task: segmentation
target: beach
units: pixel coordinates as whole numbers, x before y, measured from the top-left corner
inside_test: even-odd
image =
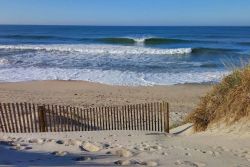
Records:
[[[197,167],[216,167],[214,166],[226,167],[230,166],[235,167],[249,167],[250,157],[249,136],[234,135],[226,133],[221,134],[209,133],[206,132],[190,135],[191,124],[188,124],[172,130],[170,134],[148,131],[100,131],[78,132],[67,132],[14,134],[0,134],[1,145],[0,146],[0,152],[4,153],[0,158],[0,165],[19,166],[85,166],[89,167],[108,166],[144,166]]]
[[[116,105],[139,104],[151,102],[156,102],[165,101],[170,103],[170,117],[171,125],[182,122],[187,113],[191,112],[195,106],[199,103],[200,98],[210,90],[212,86],[204,84],[189,84],[166,86],[139,86],[135,87],[125,86],[114,86],[102,84],[83,81],[31,81],[29,82],[5,83],[0,83],[0,102],[5,103],[28,102],[38,104],[44,104],[67,105],[79,107],[87,107],[110,106]]]
[[[97,167],[111,166],[214,167],[250,167],[250,129],[248,113],[249,109],[249,80],[242,80],[248,78],[250,72],[243,73],[240,80],[238,71],[230,77],[223,80],[223,78],[233,71],[224,64],[230,60],[234,67],[241,67],[243,61],[249,62],[249,27],[153,27],[73,26],[62,26],[2,25],[0,29],[0,121],[1,128],[0,137],[0,166],[93,166]],[[231,121],[234,116],[235,120]]]

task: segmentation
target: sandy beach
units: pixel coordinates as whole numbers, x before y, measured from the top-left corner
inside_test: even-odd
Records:
[[[128,104],[137,104],[151,102],[165,101],[170,103],[170,124],[177,124],[182,121],[186,114],[192,111],[199,101],[202,96],[211,89],[211,85],[193,84],[189,84],[166,86],[141,86],[137,87],[119,86],[113,86],[82,81],[34,81],[30,82],[6,83],[0,83],[0,101],[8,103],[11,102],[26,102],[48,104],[67,105],[84,107],[97,106],[123,105]]]
[[[53,133],[16,134],[1,134],[0,141],[1,139],[0,152],[6,153],[0,156],[0,165],[19,166],[98,166],[144,166],[197,167],[216,167],[214,166],[226,167],[230,166],[235,167],[249,167],[250,159],[249,136],[245,137],[237,135],[223,134],[218,135],[206,133],[200,133],[193,135],[188,135],[190,129],[180,133],[178,133],[190,127],[190,123],[171,131],[171,134],[143,131],[111,131],[89,132],[75,132]]]

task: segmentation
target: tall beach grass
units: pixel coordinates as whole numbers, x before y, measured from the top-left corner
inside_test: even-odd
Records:
[[[209,126],[213,124],[222,122],[228,125],[232,124],[238,121],[242,120],[242,118],[250,118],[250,64],[240,69],[234,69],[232,73],[224,78],[219,84],[214,86],[212,90],[204,97],[202,98],[200,103],[196,109],[192,113],[187,116],[186,121],[194,123],[194,130],[197,132],[206,130]],[[250,119],[246,120],[250,121]]]

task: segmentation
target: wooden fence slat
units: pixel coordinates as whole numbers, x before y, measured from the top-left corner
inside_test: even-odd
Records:
[[[19,123],[20,131],[22,134],[24,131],[24,127],[23,122],[21,117],[22,113],[21,111],[21,107],[19,103],[16,103],[18,116],[19,121],[18,119]]]
[[[1,132],[5,132],[3,120],[4,117],[1,106],[1,102],[0,104],[0,124]]]
[[[115,118],[114,107],[111,106],[110,109],[111,107],[111,130],[115,130]]]
[[[136,129],[138,130],[141,130],[141,126],[140,128],[141,124],[140,118],[141,120],[140,115],[139,106],[140,105],[136,104],[136,111],[137,119],[136,117],[137,122],[136,120],[137,124],[136,128],[137,127]]]
[[[66,118],[66,123],[67,127],[66,131],[70,131],[71,127],[70,126],[70,108],[68,105],[65,109],[67,110],[65,110]]]
[[[91,130],[96,130],[97,128],[97,123],[96,116],[97,116],[96,112],[96,108],[94,106],[92,110],[93,114],[93,129]]]
[[[169,111],[168,113],[169,108],[168,103],[164,102],[163,105],[164,103],[164,131],[168,133],[169,133],[169,116],[168,118]]]
[[[161,120],[161,131],[164,132],[164,117],[163,108],[163,104],[161,101],[160,106]]]
[[[165,102],[167,106],[167,114],[166,112],[167,118],[167,124],[166,122],[167,126],[167,133],[169,133],[169,103],[167,103]]]
[[[122,111],[122,107],[121,106],[117,106],[117,111],[119,114],[119,123],[120,121],[119,125],[119,129],[117,130],[122,130],[123,128],[123,119],[124,115]]]
[[[89,132],[91,128],[90,125],[90,116],[89,109],[86,109],[87,119],[87,129]]]
[[[131,124],[131,129],[134,130],[134,116],[132,115],[134,115],[133,111],[134,113],[133,106],[131,103],[130,108],[130,114],[131,118],[130,116]]]
[[[80,131],[80,124],[81,126],[80,121],[80,114],[78,106],[76,109],[76,118],[77,116],[76,125],[76,131]]]
[[[107,107],[108,111],[108,123],[107,121],[108,125],[108,130],[111,130],[111,120],[110,107]]]
[[[143,119],[142,117],[143,121],[143,130],[146,130],[146,115],[145,108],[145,104],[141,104],[141,109],[142,115]]]
[[[35,132],[39,132],[38,125],[38,113],[36,109],[36,105],[35,104],[31,104],[32,110],[33,108],[34,122],[34,128]]]
[[[4,102],[3,105],[4,109],[3,107],[5,117],[7,122],[6,126],[7,128],[7,132],[11,132],[10,122],[9,119],[10,121],[8,114],[7,106]]]
[[[127,116],[126,105],[124,106],[122,106],[122,111],[121,111],[123,115],[123,126],[122,130],[127,130]]]
[[[30,125],[30,131],[33,132],[35,132],[34,127],[34,112],[32,111],[32,107],[30,103],[27,104],[28,106],[27,105],[29,113],[30,118],[29,116],[30,122],[31,127]]]
[[[28,132],[27,127],[27,121],[25,117],[25,113],[24,104],[22,103],[20,103],[21,111],[21,115],[23,123],[24,131],[26,134]]]
[[[133,120],[134,124],[134,130],[137,130],[137,119],[136,110],[136,106],[134,105],[132,105],[133,109],[133,116],[134,122]]]
[[[117,122],[118,126],[117,124],[117,130],[121,130],[122,128],[122,120],[121,111],[120,111],[118,106],[116,106],[116,110],[118,123]]]
[[[25,103],[23,104],[24,108],[23,112],[26,117],[25,116],[26,122],[26,126],[27,124],[26,128],[26,132],[30,132],[30,128],[29,119],[27,107],[27,103]]]
[[[78,121],[78,116],[76,107],[73,107],[73,117],[74,117],[72,121],[73,121],[74,127],[74,131],[77,131],[78,126],[78,122],[77,119]]]
[[[137,130],[137,120],[136,113],[136,109],[135,105],[132,105],[133,113],[133,126],[134,126],[133,130]]]
[[[101,123],[102,113],[100,105],[98,108],[98,129],[101,130],[102,130],[102,121]]]
[[[141,120],[140,109],[140,105],[138,104],[136,104],[137,120],[137,130],[141,130]]]
[[[40,105],[42,106],[38,106],[38,112],[39,122],[39,126],[40,132],[45,132],[49,129],[45,128],[47,127],[46,122],[47,124],[46,117],[46,110],[44,105]]]
[[[151,120],[152,118],[150,112],[151,108],[150,110],[150,103],[148,103],[147,106],[147,113],[148,121],[147,119],[148,123],[147,121],[148,127],[147,131],[148,129],[150,131],[152,126],[151,125]]]
[[[116,125],[116,120],[115,107],[113,107],[115,106],[111,107],[111,114],[112,122],[111,120],[112,126],[112,130],[116,130],[116,126],[115,123]]]
[[[70,115],[70,119],[69,117],[70,123],[71,132],[72,131],[74,131],[74,125],[73,120],[74,108],[72,107],[71,106],[69,111]]]
[[[87,131],[87,110],[85,109],[83,109],[84,121],[84,130]]]
[[[52,105],[52,107],[54,118],[55,119],[54,122],[54,132],[58,132],[59,130],[58,131],[59,127],[58,129],[59,121],[59,117],[60,119],[59,114],[57,109],[57,105]]]
[[[91,108],[89,109],[89,113],[90,127],[90,131],[94,130],[93,129],[93,108]]]
[[[131,122],[130,117],[130,108],[128,104],[126,108],[127,110],[126,109],[127,113],[127,121],[126,119],[127,123],[127,130],[131,130],[131,125],[130,127]]]
[[[127,107],[125,104],[124,108],[123,112],[124,110],[124,117],[123,121],[124,125],[123,130],[128,130],[128,125],[127,127],[128,124],[127,123],[128,119],[127,114],[128,116],[127,111]]]
[[[50,132],[54,132],[54,128],[55,122],[53,111],[53,105],[48,105],[48,110],[50,113]]]
[[[18,126],[18,122],[17,115],[14,103],[11,104],[12,108],[14,121],[15,123],[14,122],[15,126],[15,131],[14,132],[18,133],[19,131]],[[0,122],[0,124],[1,124],[1,123]]]
[[[0,104],[0,132],[4,132],[3,123],[2,119],[3,117],[1,110],[1,102]]]
[[[108,114],[107,116],[108,112],[107,109],[108,111],[107,107],[103,108],[105,109],[105,130],[108,130]]]
[[[153,107],[153,103],[150,103],[150,111],[151,119],[150,123],[151,125],[151,129],[149,130],[154,131],[154,118]]]
[[[81,127],[81,131],[84,131],[85,123],[84,117],[84,113],[82,108],[80,108],[80,112],[81,120],[80,118]]]
[[[2,122],[2,126],[3,132],[8,132],[7,128],[7,124],[5,115],[3,107],[3,105],[4,104],[0,103],[0,107]]]
[[[159,106],[159,102],[156,103],[157,107],[156,111],[157,113],[157,131],[160,131],[160,121],[159,108],[160,110]]]
[[[133,108],[132,104],[130,105],[129,106],[130,115],[129,119],[131,123],[131,130],[134,130],[134,125],[133,112]]]
[[[117,113],[116,106],[113,107],[114,121],[114,130],[118,130],[119,124],[118,111]]]
[[[56,132],[56,128],[58,123],[58,119],[56,118],[58,118],[56,113],[55,106],[53,105],[51,105],[52,118],[53,122],[53,132]]]
[[[14,110],[11,110],[11,106],[9,102],[7,105],[8,109],[10,124],[11,124],[10,129],[11,129],[10,132],[16,132],[15,129],[14,125],[14,121],[13,118],[14,120],[13,115],[12,111]]]
[[[148,123],[150,123],[149,119],[150,121],[149,108],[149,104],[146,103],[145,106],[146,122],[145,121],[146,125],[146,130],[150,130],[150,124]]]
[[[91,130],[96,130],[97,125],[96,124],[97,120],[96,122],[96,111],[94,107],[92,110],[93,118],[92,116],[93,122],[93,129]]]
[[[51,116],[52,116],[51,112],[50,107],[49,105],[45,105],[46,111],[45,109],[46,112],[45,117],[47,122],[46,127],[46,131],[48,132],[52,132],[52,120]]]
[[[120,125],[118,114],[117,106],[114,107],[115,123],[115,130],[118,130],[119,128],[119,123]]]
[[[102,113],[101,117],[102,129],[103,130],[105,130],[105,112],[103,106],[101,108],[101,113]]]
[[[130,110],[130,105],[127,105],[127,111],[128,115],[127,116],[128,126],[128,130],[131,130],[131,117],[130,119],[131,115]]]
[[[139,104],[138,107],[139,114],[140,120],[139,119],[140,123],[139,130],[141,130],[142,132],[143,128],[143,120],[144,122],[143,118],[144,120],[142,113],[142,104]]]
[[[154,115],[154,131],[157,131],[157,110],[156,103],[153,103],[153,111],[152,111]]]
[[[61,117],[62,125],[61,124],[62,128],[62,131],[66,131],[66,120],[65,115],[66,117],[65,109],[66,108],[60,105],[59,108],[61,114],[59,114],[63,117]]]

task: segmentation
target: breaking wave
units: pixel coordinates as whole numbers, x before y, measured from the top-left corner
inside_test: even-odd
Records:
[[[192,52],[192,48],[184,48],[168,49],[148,48],[136,46],[124,46],[104,45],[88,45],[81,44],[77,45],[0,45],[0,49],[21,50],[38,51],[59,52],[79,52],[85,54],[96,54],[100,55],[101,54],[105,55],[109,54],[113,55],[129,55],[127,54],[134,55],[175,55],[188,54]]]
[[[178,39],[162,38],[101,38],[98,40],[105,43],[118,44],[138,44],[150,45],[167,44],[171,44],[184,43],[188,43],[193,42],[193,41]]]
[[[141,73],[129,71],[109,70],[102,70],[80,69],[72,69],[50,68],[44,68],[30,67],[28,68],[16,68],[0,69],[0,81],[5,82],[29,81],[32,80],[81,80],[108,84],[115,85],[126,85],[130,86],[141,85],[168,85],[184,83],[198,83],[213,82],[217,82],[225,75],[229,72],[221,71],[194,72],[172,73]]]
[[[21,40],[59,40],[64,41],[66,40],[78,42],[98,42],[110,44],[131,44],[131,45],[135,44],[154,45],[165,44],[169,44],[188,43],[199,42],[201,41],[196,41],[180,39],[165,38],[155,37],[144,38],[122,37],[118,37],[98,38],[72,38],[59,36],[39,35],[2,35],[0,38],[14,39]]]

